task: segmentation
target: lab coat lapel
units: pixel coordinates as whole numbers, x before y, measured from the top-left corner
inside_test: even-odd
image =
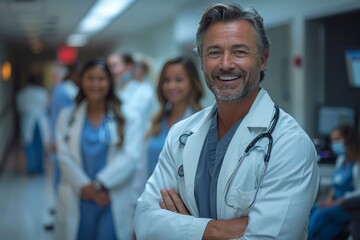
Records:
[[[186,189],[186,194],[189,201],[192,207],[197,211],[197,207],[194,196],[195,181],[195,177],[200,156],[203,146],[205,138],[206,138],[211,121],[211,116],[213,112],[213,108],[209,112],[206,117],[190,130],[192,134],[188,137],[184,148],[183,155],[184,178]]]
[[[82,131],[85,118],[86,114],[86,110],[87,106],[86,102],[82,102],[75,110],[74,117],[74,121],[69,130],[70,138],[70,145],[71,151],[73,154],[74,159],[80,166],[82,165],[81,156],[81,149],[80,145],[81,131]]]

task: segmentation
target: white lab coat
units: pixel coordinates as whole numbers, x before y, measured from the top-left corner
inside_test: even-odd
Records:
[[[87,104],[84,102],[79,105],[77,110],[73,112],[74,106],[63,109],[60,113],[57,123],[57,130],[56,137],[59,159],[62,175],[58,194],[55,231],[55,239],[64,240],[73,240],[77,238],[79,219],[79,194],[82,187],[86,185],[91,181],[82,169],[82,159],[80,145],[80,138],[86,114]],[[112,140],[107,157],[107,165],[98,173],[97,178],[109,189],[116,233],[119,239],[131,239],[133,232],[132,222],[134,213],[133,200],[130,196],[133,194],[133,189],[134,173],[138,162],[140,158],[140,154],[138,150],[142,143],[142,136],[139,132],[139,122],[138,117],[134,115],[128,110],[123,108],[123,113],[126,118],[124,146],[120,149],[115,145],[118,141],[115,122],[111,121],[109,127],[111,132]],[[73,116],[73,123],[69,125],[70,120]]]
[[[264,139],[255,145],[263,148],[255,147],[244,160],[227,195],[225,191],[225,187],[239,159],[250,142],[260,133],[266,131],[274,114],[274,104],[265,90],[261,90],[251,108],[237,129],[227,149],[220,172],[217,188],[217,213],[218,219],[228,219],[249,215],[249,221],[243,239],[275,239],[294,240],[307,238],[307,228],[309,212],[314,202],[318,190],[319,180],[316,151],[309,137],[291,116],[281,110],[278,122],[273,133],[273,149],[268,168],[254,205],[249,212],[241,212],[225,204],[225,196],[228,196],[228,203],[240,207],[247,207],[253,198],[255,190],[255,178],[259,176],[264,164],[262,150],[268,141]],[[208,131],[214,109],[210,107],[178,123],[170,130],[163,150],[159,158],[159,162],[153,174],[150,178],[142,195],[138,200],[134,222],[134,226],[138,240],[149,239],[170,239],[188,240],[201,239],[207,223],[212,219],[198,218],[198,211],[194,196],[195,178],[198,162],[204,141]],[[166,210],[160,209],[159,204],[161,197],[160,188],[174,188],[180,195],[192,216],[186,216]],[[179,137],[188,131],[192,132],[184,146],[180,144]],[[183,178],[181,174],[181,165],[183,165]]]
[[[137,114],[140,122],[142,120],[140,132],[142,130],[144,145],[143,143],[144,148],[142,149],[138,148],[142,155],[141,160],[140,160],[135,173],[134,190],[133,196],[134,200],[134,208],[136,207],[136,203],[137,199],[143,191],[145,184],[148,179],[147,170],[147,163],[145,143],[145,137],[146,133],[149,128],[151,122],[151,118],[154,112],[156,100],[155,96],[155,92],[151,85],[145,82],[140,82],[136,80],[132,79],[120,90],[117,93],[118,97],[122,100],[124,106],[132,112],[132,114]]]
[[[20,117],[21,129],[21,136],[22,141],[25,145],[30,144],[33,139],[36,123],[38,123],[40,130],[41,138],[45,146],[50,142],[50,121],[48,113],[49,101],[49,94],[46,88],[38,85],[29,84],[19,91],[16,98],[17,109]]]

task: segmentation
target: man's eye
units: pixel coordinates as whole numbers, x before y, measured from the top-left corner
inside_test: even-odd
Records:
[[[237,50],[234,52],[236,56],[241,57],[243,57],[249,54],[245,51],[243,50]]]
[[[220,52],[218,51],[212,51],[208,53],[208,56],[212,57],[216,57],[220,55]]]

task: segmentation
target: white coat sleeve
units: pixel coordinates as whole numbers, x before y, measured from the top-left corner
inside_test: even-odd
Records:
[[[310,210],[312,207],[317,194],[319,183],[319,176],[315,149],[310,139],[304,132],[296,130],[283,132],[281,136],[274,142],[271,159],[256,201],[249,213],[249,223],[242,239],[269,239],[284,240],[293,239],[295,240],[307,238],[307,228]]]
[[[162,198],[160,192],[161,189],[166,188],[173,188],[177,191],[178,190],[176,158],[182,157],[178,154],[174,153],[173,146],[177,143],[178,145],[177,130],[171,129],[166,140],[164,148],[159,157],[159,162],[152,175],[146,185],[144,192],[138,200],[137,205],[134,222],[134,227],[137,239],[141,240],[150,239],[165,240],[169,239],[176,240],[191,240],[202,239],[203,234],[208,222],[212,219],[198,218],[193,216],[183,215],[159,208],[159,202]]]
[[[71,112],[69,108],[64,108],[66,109],[61,110],[56,126],[56,143],[58,158],[63,180],[72,186],[76,190],[74,191],[80,192],[81,188],[91,182],[90,180],[80,165],[75,162],[72,154],[70,150],[69,145],[66,140],[68,134],[70,134],[69,125],[69,120]]]

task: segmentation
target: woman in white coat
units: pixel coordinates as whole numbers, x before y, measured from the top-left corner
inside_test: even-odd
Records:
[[[131,195],[135,169],[140,157],[139,146],[143,137],[139,131],[138,118],[131,115],[131,111],[123,108],[120,101],[114,93],[114,81],[106,63],[103,59],[93,59],[86,64],[80,75],[80,89],[76,99],[76,104],[61,111],[57,124],[57,145],[60,166],[62,174],[59,189],[55,230],[55,238],[63,240],[84,239],[131,239],[133,235],[132,221],[134,212]]]

